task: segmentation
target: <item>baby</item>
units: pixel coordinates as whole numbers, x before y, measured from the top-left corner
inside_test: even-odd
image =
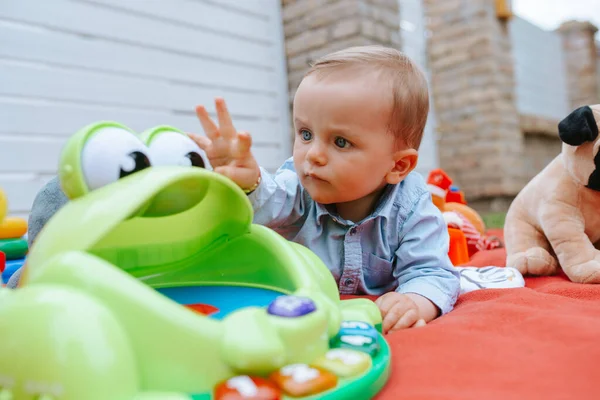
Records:
[[[205,151],[215,171],[229,177],[247,193],[254,209],[254,222],[270,227],[288,239],[306,246],[320,257],[334,276],[341,294],[381,295],[376,302],[382,314],[384,332],[421,326],[452,309],[460,291],[459,274],[448,258],[449,235],[442,215],[433,203],[424,180],[414,171],[429,107],[427,82],[423,74],[411,60],[397,50],[376,46],[350,48],[327,55],[316,62],[299,85],[293,104],[295,135],[293,154],[273,176],[259,166],[251,152],[251,136],[235,129],[223,99],[216,99],[218,126],[213,122],[203,106],[197,107],[197,114],[207,136],[189,135]]]

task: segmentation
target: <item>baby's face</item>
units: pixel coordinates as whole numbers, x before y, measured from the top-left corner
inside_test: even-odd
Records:
[[[372,73],[352,71],[337,71],[327,76],[310,75],[302,81],[295,96],[293,109],[295,132],[295,138],[293,152],[294,164],[302,185],[314,200],[323,204],[341,203],[356,200],[366,196],[386,185],[385,175],[393,169],[395,162],[393,156],[396,150],[394,137],[388,130],[392,101],[391,90]]]

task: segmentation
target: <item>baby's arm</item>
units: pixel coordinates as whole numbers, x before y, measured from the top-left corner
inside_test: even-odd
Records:
[[[306,200],[297,175],[293,168],[292,159],[285,162],[273,176],[261,167],[261,183],[248,197],[252,204],[254,212],[254,223],[260,224],[274,229],[292,224],[303,216],[306,211]]]
[[[417,313],[415,322],[419,320],[429,321],[452,310],[460,292],[460,282],[458,270],[453,266],[448,256],[449,240],[446,224],[441,213],[430,200],[429,193],[424,193],[413,207],[413,211],[399,229],[401,233],[401,239],[399,247],[396,253],[396,262],[394,275],[399,284],[396,293],[383,295],[380,303],[385,303],[387,309],[391,308],[390,303],[396,302],[405,303],[415,303],[410,307],[403,305],[407,312],[411,309]],[[396,315],[401,313],[395,312],[389,319],[394,319]]]

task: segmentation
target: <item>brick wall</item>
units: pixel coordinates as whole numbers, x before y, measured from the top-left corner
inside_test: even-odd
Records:
[[[398,0],[281,0],[284,28],[290,101],[291,106],[296,90],[304,75],[313,61],[328,53],[352,46],[378,44],[400,48],[399,19]]]
[[[562,35],[568,79],[569,98],[571,109],[584,105],[596,104],[600,102],[598,75],[598,58],[596,45],[594,39],[594,35],[598,29],[589,22],[569,21],[560,26],[558,32]]]
[[[471,200],[516,194],[524,182],[522,159],[524,151],[524,142],[520,129],[520,122],[515,100],[514,64],[511,53],[511,42],[506,25],[496,18],[493,0],[423,0],[430,35],[428,44],[433,96],[436,113],[440,166],[448,172]]]

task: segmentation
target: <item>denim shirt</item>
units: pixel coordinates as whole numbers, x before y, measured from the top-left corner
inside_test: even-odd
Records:
[[[287,239],[308,247],[325,263],[337,282],[340,294],[356,294],[379,295],[392,291],[403,293],[415,293],[426,297],[438,307],[443,314],[452,310],[460,291],[459,275],[448,257],[449,237],[446,224],[441,213],[433,203],[423,178],[417,172],[412,172],[399,184],[386,187],[372,214],[357,223],[345,220],[311,198],[301,185],[291,159],[286,161],[273,176],[261,168],[262,182],[249,196],[254,212],[254,222],[271,228]]]

